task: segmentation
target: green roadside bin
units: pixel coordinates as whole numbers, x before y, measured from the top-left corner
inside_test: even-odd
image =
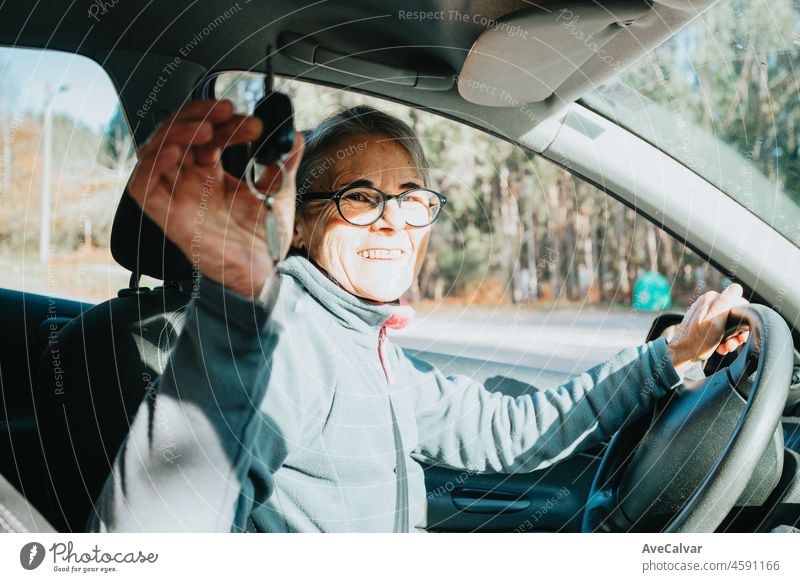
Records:
[[[637,280],[634,286],[633,303],[634,309],[648,311],[661,311],[671,308],[671,298],[669,282],[666,277],[657,272],[649,271],[645,271]]]

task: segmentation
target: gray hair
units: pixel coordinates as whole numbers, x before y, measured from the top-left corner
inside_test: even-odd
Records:
[[[305,150],[297,171],[296,181],[299,194],[308,191],[312,184],[332,166],[334,162],[330,152],[340,143],[357,135],[381,135],[398,142],[408,151],[415,167],[427,186],[429,176],[428,163],[420,141],[412,128],[400,119],[367,105],[357,105],[343,110],[325,119],[312,129],[304,132]]]

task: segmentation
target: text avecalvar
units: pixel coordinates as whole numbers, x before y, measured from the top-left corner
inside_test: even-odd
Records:
[[[690,545],[681,543],[679,544],[670,544],[656,545],[644,544],[642,551],[643,554],[649,553],[652,554],[654,553],[661,554],[665,553],[670,554],[700,554],[702,547],[701,545]]]

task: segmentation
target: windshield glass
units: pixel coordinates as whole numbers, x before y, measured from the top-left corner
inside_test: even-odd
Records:
[[[763,219],[796,245],[800,245],[800,64],[800,3],[795,0],[720,1],[673,38],[609,83],[601,86],[584,100],[586,105],[639,135],[692,169]]]

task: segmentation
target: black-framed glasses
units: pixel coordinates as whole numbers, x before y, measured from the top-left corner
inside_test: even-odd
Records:
[[[298,194],[298,201],[303,202],[313,200],[331,200],[335,202],[340,216],[347,222],[356,226],[368,226],[378,221],[383,215],[387,202],[391,199],[396,199],[407,225],[414,227],[423,227],[432,224],[438,217],[447,200],[445,196],[435,191],[423,188],[413,188],[396,195],[389,195],[373,187],[354,183],[334,192],[307,192]]]

